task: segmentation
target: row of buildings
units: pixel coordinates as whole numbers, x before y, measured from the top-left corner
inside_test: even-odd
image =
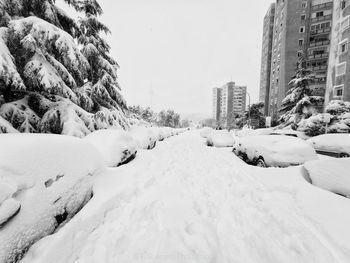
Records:
[[[276,0],[269,8],[264,19],[260,82],[260,93],[259,98],[265,105],[264,114],[277,121],[279,114],[278,110],[287,93],[289,86],[288,84],[295,73],[296,62],[302,56],[306,62],[306,67],[312,70],[315,78],[311,84],[315,94],[325,98],[325,103],[332,99],[350,100],[350,67],[346,65],[350,62],[350,54],[348,50],[348,43],[350,36],[350,0]]]
[[[236,85],[235,82],[229,82],[220,88],[213,88],[213,119],[219,124],[226,127],[233,126],[234,124],[234,119],[236,115],[242,115],[245,111],[246,107],[247,87],[243,86]]]

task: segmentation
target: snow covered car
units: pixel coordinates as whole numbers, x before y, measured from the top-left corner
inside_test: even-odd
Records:
[[[255,165],[261,167],[285,167],[299,165],[311,160],[318,159],[315,151],[311,146],[301,139],[293,137],[280,135],[261,135],[259,136],[249,136],[241,138],[234,144],[233,152],[244,161],[249,164]]]
[[[350,159],[348,158],[341,159],[331,158],[332,159],[325,160],[306,162],[303,166],[306,172],[306,179],[312,184],[321,188],[346,197],[350,199],[350,178],[349,174],[350,168]]]
[[[200,132],[200,136],[206,139],[207,137],[208,139],[208,137],[212,131],[215,131],[211,128],[209,127],[205,127],[201,129]]]
[[[139,126],[133,126],[130,130],[129,132],[130,134],[135,140],[137,144],[138,148],[142,149],[146,149],[148,150],[153,149],[156,145],[157,140],[157,136],[155,132],[150,128]]]
[[[105,130],[99,130],[92,133],[88,135],[83,139],[94,146],[99,152],[103,158],[104,162],[107,167],[116,167],[127,163],[135,158],[137,153],[137,144],[131,135],[126,132],[122,130],[114,129],[107,129]]]
[[[279,129],[275,130],[272,130],[270,134],[271,135],[282,135],[294,137],[299,138],[305,140],[309,139],[310,137],[308,136],[303,132],[293,130],[289,129]]]
[[[350,157],[350,134],[323,134],[325,135],[320,135],[312,138],[306,141],[317,151],[317,153],[341,158]]]
[[[221,147],[231,147],[234,145],[235,141],[234,137],[226,130],[216,130],[214,131],[213,131],[208,135],[206,143],[208,146]]]
[[[0,136],[0,262],[17,262],[33,243],[46,236],[51,234],[75,215],[92,197],[92,177],[104,171],[104,166],[101,158],[95,148],[81,139],[69,136],[41,134],[6,134]]]

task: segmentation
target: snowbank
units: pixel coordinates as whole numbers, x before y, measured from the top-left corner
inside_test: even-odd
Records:
[[[318,159],[315,150],[309,145],[301,139],[288,136],[278,135],[263,135],[259,136],[249,136],[241,138],[235,143],[234,150],[237,155],[245,155],[245,158],[249,163],[256,164],[257,160],[262,158],[267,166],[276,167],[286,167],[292,165],[299,165],[311,160]]]
[[[221,147],[231,147],[234,145],[235,141],[234,137],[226,130],[215,130],[217,131],[213,131],[208,135],[207,140],[207,142],[206,142],[208,146]]]
[[[350,198],[350,173],[349,175],[350,167],[350,158],[338,159],[333,158],[333,159],[318,161],[314,161],[305,163],[304,166],[307,172],[312,184],[319,187],[337,194],[339,194]]]
[[[91,177],[99,173],[103,170],[102,160],[94,147],[80,139],[68,136],[37,134],[6,134],[0,136],[0,226],[0,262],[11,262],[21,258],[23,253],[36,241],[52,233],[81,209],[84,204],[91,198],[92,190]]]
[[[326,134],[324,135],[320,135],[307,140],[308,143],[318,151],[324,151],[337,153],[350,156],[350,134]]]
[[[143,149],[152,149],[155,147],[157,139],[157,136],[152,129],[140,126],[133,126],[129,131],[131,136],[136,140],[138,148]]]
[[[137,151],[137,146],[136,142],[131,135],[126,132],[122,130],[112,129],[105,130],[96,131],[90,134],[83,139],[94,146],[99,152],[103,158],[104,162],[107,167],[115,167],[125,163],[135,158]]]
[[[215,131],[211,128],[209,127],[205,127],[201,129],[200,132],[200,136],[204,138],[208,138],[208,137],[212,131]]]

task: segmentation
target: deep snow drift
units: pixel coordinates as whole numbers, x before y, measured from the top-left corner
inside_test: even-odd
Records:
[[[248,166],[233,154],[230,148],[226,149],[207,147],[197,131],[193,131],[170,139],[161,143],[152,151],[140,151],[136,160],[125,166],[109,169],[106,175],[98,177],[94,184],[94,197],[79,213],[57,233],[43,239],[32,247],[22,262],[48,263],[137,262],[169,262],[272,263],[319,263],[350,262],[350,204],[349,200],[311,185],[303,178],[300,167],[281,169],[265,169]]]

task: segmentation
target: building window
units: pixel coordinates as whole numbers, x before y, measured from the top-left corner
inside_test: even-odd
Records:
[[[348,50],[348,39],[346,39],[342,41],[339,43],[339,53],[340,55],[346,53]]]
[[[301,16],[301,20],[306,20],[306,15],[304,14],[302,15]]]
[[[302,2],[302,6],[301,4],[302,8],[306,8],[307,6],[307,2]]]
[[[348,27],[349,29],[350,23],[350,16],[346,16],[341,22],[340,29],[341,27],[341,31],[343,31],[347,29]]]
[[[299,45],[299,46],[303,46],[304,40],[303,39],[299,39],[299,43],[298,41]]]
[[[305,31],[305,27],[303,26],[299,28],[299,33],[304,33]]]
[[[303,55],[303,50],[302,52],[301,50],[297,52],[297,55],[300,59]]]
[[[321,17],[325,16],[324,15],[324,12],[322,11],[318,12],[316,12],[316,18]]]
[[[338,64],[336,67],[336,74],[335,72],[336,76],[338,76],[345,75],[346,71],[346,62],[345,62]]]
[[[345,9],[346,5],[346,0],[342,0],[341,5],[341,9]]]
[[[343,97],[344,85],[337,85],[339,86],[334,86],[333,89],[333,97],[337,99],[342,99]]]

